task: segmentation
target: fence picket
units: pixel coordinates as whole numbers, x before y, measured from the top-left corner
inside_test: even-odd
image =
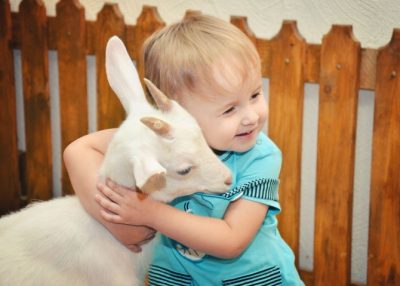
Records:
[[[323,37],[321,51],[321,62],[320,85],[317,160],[317,181],[315,218],[314,265],[315,285],[326,285],[327,281],[340,285],[350,285],[351,236],[352,207],[354,166],[356,121],[357,115],[360,57],[360,44],[353,39],[351,26],[338,26],[334,25],[329,33]]]
[[[19,177],[17,138],[16,107],[16,102],[14,84],[13,52],[10,44],[12,33],[10,5],[8,1],[0,1],[0,64],[0,97],[1,101],[0,110],[0,159],[7,163],[0,166],[0,181],[2,186],[0,189],[0,214],[18,209],[20,206],[19,196],[21,187]]]
[[[279,147],[283,154],[283,160],[280,178],[280,202],[283,210],[279,218],[279,228],[282,235],[294,252],[298,255],[299,243],[300,184],[301,168],[302,132],[304,88],[303,62],[305,58],[306,44],[304,40],[297,30],[296,23],[291,21],[286,21],[283,25],[279,33],[270,42],[270,52],[274,55],[271,59],[270,74],[269,113],[269,123],[268,132],[270,137]]]
[[[137,20],[137,23],[135,27],[135,41],[134,50],[130,53],[133,58],[136,59],[137,67],[138,72],[141,79],[144,77],[144,66],[142,54],[142,48],[143,44],[148,37],[156,31],[166,25],[161,19],[159,15],[156,7],[148,6],[144,5],[142,11]],[[154,100],[150,97],[146,98],[151,102]]]
[[[52,156],[51,137],[50,114],[50,106],[48,66],[47,23],[46,10],[42,1],[24,0],[19,7],[19,16],[21,39],[21,49],[24,99],[25,119],[26,155],[26,169],[27,195],[30,200],[37,199],[45,200],[49,199],[53,196],[52,185]]]
[[[393,36],[389,44],[379,50],[377,62],[377,70],[373,142],[373,151],[372,164],[369,237],[368,272],[368,285],[400,285],[400,279],[400,178],[399,174],[400,166],[400,52],[400,28],[394,31]]]
[[[61,0],[56,7],[56,37],[58,56],[59,78],[60,112],[61,120],[61,149],[64,150],[69,143],[88,133],[87,81],[86,72],[86,28],[84,10],[77,0]],[[73,194],[74,192],[71,185],[65,168],[63,163],[62,184],[62,189],[64,194]]]
[[[98,129],[117,128],[125,117],[125,113],[121,104],[109,85],[108,82],[105,69],[105,51],[107,42],[110,37],[116,35],[125,41],[125,26],[123,17],[119,9],[117,4],[106,4],[98,15],[96,25],[96,59],[97,81],[97,92],[98,98],[97,107],[97,125]]]
[[[372,166],[368,269],[368,285],[396,285],[400,283],[400,214],[400,178],[397,174],[400,167],[398,151],[400,147],[400,30],[396,30],[390,43],[381,49],[360,48],[360,44],[353,40],[350,26],[334,26],[320,44],[307,44],[298,32],[294,22],[285,22],[279,34],[272,39],[259,39],[248,29],[246,17],[232,17],[231,22],[245,32],[256,45],[262,64],[262,76],[270,78],[270,99],[269,134],[283,152],[280,195],[283,212],[279,217],[281,233],[299,258],[299,212],[304,82],[319,83],[320,87],[317,159],[317,181],[315,218],[314,271],[299,271],[307,285],[326,285],[333,281],[339,285],[350,285],[351,226],[358,89],[376,90]],[[136,25],[126,25],[117,4],[107,4],[99,13],[96,21],[85,21],[84,12],[78,0],[60,0],[56,7],[57,17],[47,16],[42,0],[22,0],[18,12],[10,12],[10,1],[0,1],[0,182],[0,215],[24,205],[18,193],[27,186],[28,202],[37,199],[46,200],[52,197],[52,171],[48,69],[48,49],[58,51],[61,115],[62,149],[71,141],[87,132],[87,100],[86,55],[95,55],[97,68],[98,129],[117,127],[124,117],[121,105],[109,86],[105,72],[105,46],[110,36],[117,35],[126,43],[130,56],[137,62],[139,73],[143,77],[142,44],[152,33],[165,25],[155,7],[144,6]],[[21,50],[27,152],[18,157],[16,137],[15,96],[12,48]],[[64,170],[63,175],[64,194],[72,192]],[[200,12],[188,11],[185,18]]]

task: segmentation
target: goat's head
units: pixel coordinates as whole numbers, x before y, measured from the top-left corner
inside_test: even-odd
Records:
[[[135,146],[141,146],[140,150],[125,150],[127,155],[125,159],[129,161],[133,168],[132,180],[138,188],[158,200],[169,201],[175,198],[197,192],[203,192],[222,193],[227,191],[231,182],[231,175],[229,170],[218,158],[208,146],[196,121],[190,114],[175,101],[170,99],[165,95],[153,84],[145,78],[145,82],[159,110],[150,106],[146,101],[137,72],[121,40],[113,36],[109,41],[106,52],[106,61],[107,75],[111,86],[116,93],[128,114],[128,119],[119,127],[126,133],[134,130],[138,132],[130,139],[144,142]],[[127,136],[121,136],[124,141]]]

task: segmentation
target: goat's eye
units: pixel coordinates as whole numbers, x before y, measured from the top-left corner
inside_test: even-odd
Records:
[[[178,174],[182,176],[186,176],[185,175],[189,174],[192,169],[192,166],[188,166],[190,167],[187,167],[183,169],[177,171],[177,175]]]

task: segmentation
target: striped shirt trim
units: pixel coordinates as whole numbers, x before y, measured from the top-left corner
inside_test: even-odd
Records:
[[[277,201],[279,200],[278,191],[279,179],[268,179],[262,178],[264,179],[260,179],[253,181],[249,182],[243,185],[236,187],[227,193],[223,194],[223,196],[229,199],[236,196],[241,193],[246,196],[255,198],[260,199],[268,200]]]
[[[267,268],[260,271],[242,276],[235,278],[223,280],[223,286],[233,286],[246,285],[269,286],[273,285],[276,286],[282,285],[282,281],[280,269],[278,266],[272,266],[274,267]]]
[[[148,273],[149,273],[149,285],[152,286],[157,286],[161,285],[166,286],[186,286],[191,285],[192,279],[191,275],[184,274],[177,272],[155,265],[151,265],[151,266]]]

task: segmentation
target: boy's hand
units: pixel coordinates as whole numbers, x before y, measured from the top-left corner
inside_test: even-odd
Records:
[[[106,180],[106,184],[98,183],[97,188],[101,194],[96,194],[95,199],[98,204],[102,207],[101,215],[106,221],[114,223],[133,225],[146,225],[146,220],[154,207],[153,206],[156,202],[148,198],[143,194],[116,184],[110,180]]]
[[[118,226],[129,227],[131,233],[133,228],[135,229],[133,233],[133,235],[135,235],[139,233],[144,238],[140,241],[138,241],[134,238],[132,239],[132,236],[129,236],[127,240],[125,231],[126,233],[125,227],[120,233],[117,228],[117,230],[112,233],[123,245],[133,252],[137,253],[142,251],[140,250],[142,250],[141,246],[147,243],[153,239],[155,235],[155,230],[153,229],[142,226],[131,226],[118,224],[120,225]],[[136,240],[135,243],[131,240]]]

